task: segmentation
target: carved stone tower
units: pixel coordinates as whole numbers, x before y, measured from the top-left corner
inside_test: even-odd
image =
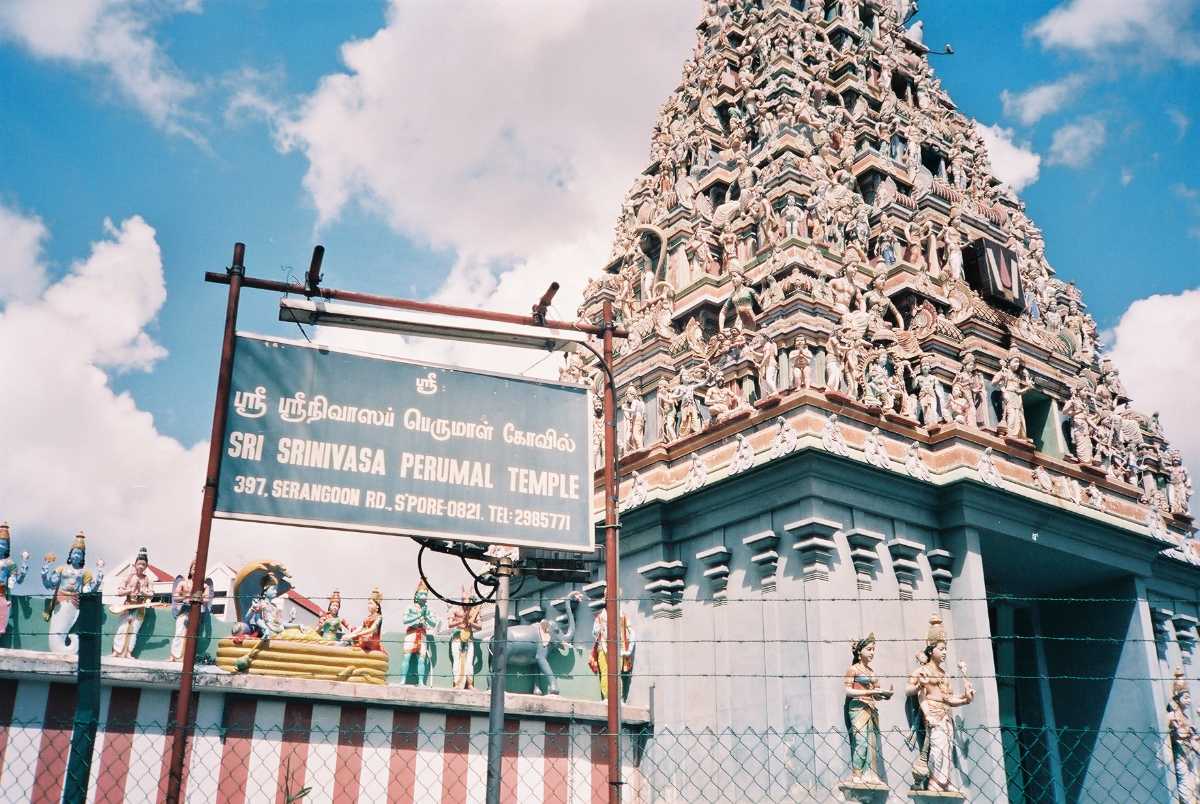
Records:
[[[1187,472],[1153,417],[1134,411],[1076,286],[1054,275],[1040,231],[1015,195],[993,175],[982,136],[941,87],[908,0],[709,0],[678,87],[662,107],[651,138],[650,159],[623,201],[609,265],[586,289],[580,316],[597,319],[601,295],[612,294],[629,337],[618,346],[623,592],[643,639],[632,695],[653,698],[657,720],[668,725],[785,730],[838,728],[847,642],[872,630],[880,637],[877,668],[902,683],[931,612],[942,611],[957,655],[972,665],[980,695],[962,715],[968,723],[992,728],[1025,720],[1029,697],[1016,695],[1014,656],[995,635],[1138,634],[1153,597],[1196,599],[1200,555],[1193,548]],[[1161,694],[1149,681],[1114,683],[1106,695],[1140,702],[1114,707],[1044,681],[1034,698],[1063,725],[1156,726]],[[787,761],[808,767],[828,790],[844,770],[815,737],[791,746]],[[1003,785],[1031,769],[996,750],[974,757],[970,783]],[[1077,608],[1035,602],[1039,594],[1136,600],[1091,622]],[[1139,648],[1126,647],[1100,673],[1133,665],[1148,680],[1161,668]],[[583,360],[570,359],[563,377],[588,382],[599,374]],[[1072,761],[1047,748],[1045,760],[1061,778]],[[900,726],[902,703],[882,713],[885,727]],[[1041,651],[1051,678],[1066,658]]]

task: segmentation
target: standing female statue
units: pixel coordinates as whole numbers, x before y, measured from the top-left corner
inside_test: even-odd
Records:
[[[878,707],[878,702],[892,697],[894,690],[881,688],[871,666],[875,653],[876,641],[873,633],[851,644],[852,664],[847,668],[844,678],[845,704],[845,716],[851,751],[851,769],[853,781],[881,782],[882,765],[880,750],[881,740]]]

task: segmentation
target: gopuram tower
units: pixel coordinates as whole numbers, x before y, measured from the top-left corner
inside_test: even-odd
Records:
[[[651,137],[649,162],[623,201],[609,265],[587,286],[580,316],[596,321],[607,298],[630,335],[618,347],[622,597],[639,645],[628,700],[652,706],[656,730],[714,733],[693,743],[652,740],[642,774],[657,800],[724,800],[707,786],[740,788],[748,800],[834,800],[852,771],[843,681],[854,641],[875,634],[874,671],[895,696],[878,702],[881,781],[898,801],[908,796],[920,748],[907,746],[906,685],[935,616],[944,624],[956,690],[969,677],[975,698],[957,709],[955,784],[972,800],[1089,800],[1114,782],[1102,758],[1120,755],[1130,784],[1153,800],[1167,800],[1170,786],[1153,741],[1119,741],[1119,730],[1161,730],[1175,664],[1192,676],[1200,569],[1189,511],[1190,479],[1154,416],[1135,411],[1076,286],[1054,274],[1042,235],[1015,194],[994,177],[982,137],[939,84],[908,0],[708,0],[678,86],[662,107]],[[596,377],[595,366],[573,356],[562,373],[577,382]],[[585,589],[599,606],[602,583]]]

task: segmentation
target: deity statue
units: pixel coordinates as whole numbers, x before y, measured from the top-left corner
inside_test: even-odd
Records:
[[[942,419],[939,409],[939,403],[940,381],[931,373],[932,361],[927,356],[921,360],[918,376],[915,379],[923,426],[930,427],[941,423]]]
[[[1032,389],[1033,385],[1028,372],[1024,367],[1020,356],[1014,349],[1003,362],[1000,369],[992,379],[992,383],[1002,392],[1002,413],[999,428],[1001,434],[1010,438],[1023,439],[1027,438],[1027,431],[1024,413],[1023,394]]]
[[[43,585],[51,594],[46,602],[44,617],[49,623],[48,643],[51,652],[63,654],[77,654],[79,643],[68,634],[79,616],[79,595],[99,590],[104,576],[104,561],[98,561],[95,574],[85,568],[86,551],[84,534],[81,530],[74,539],[67,555],[66,564],[53,567],[56,556],[52,553],[45,555],[41,573]]]
[[[189,602],[192,592],[195,565],[193,561],[190,565],[186,576],[177,576],[173,584],[171,596],[171,608],[175,626],[168,659],[174,663],[182,660],[191,606]],[[204,591],[199,605],[201,617],[209,616],[211,603],[214,596],[214,589],[212,580],[207,578],[203,585]]]
[[[582,353],[577,351],[566,352],[564,356],[565,362],[559,373],[559,381],[565,383],[584,384],[586,373],[586,366]]]
[[[1094,459],[1094,449],[1092,437],[1091,396],[1086,384],[1081,383],[1072,389],[1071,395],[1061,409],[1062,416],[1070,418],[1070,427],[1071,439],[1074,456],[1081,464],[1092,464]]]
[[[980,410],[984,400],[985,386],[983,376],[976,368],[976,362],[974,354],[968,352],[963,355],[961,368],[954,378],[953,387],[961,389],[961,393],[970,403],[964,415],[964,424],[973,428],[978,428],[987,421],[981,418]]]
[[[760,398],[767,398],[778,392],[777,378],[779,373],[778,356],[778,347],[771,338],[762,335],[754,351],[756,356],[757,379]]]
[[[882,358],[871,362],[868,367],[863,388],[863,395],[862,402],[866,407],[883,411],[891,411],[894,407],[890,380]]]
[[[824,390],[828,393],[844,393],[846,389],[846,346],[840,333],[835,333],[827,340],[825,371],[826,377]]]
[[[235,625],[232,632],[234,644],[240,645],[245,639],[256,639],[263,643],[281,634],[288,625],[280,598],[291,585],[287,578],[281,578],[275,571],[269,570],[261,575],[259,596],[255,597],[246,609],[243,620]]]
[[[834,303],[834,308],[845,315],[861,307],[862,295],[855,282],[858,270],[858,266],[851,262],[842,267],[840,274],[829,281],[829,287]]]
[[[415,590],[413,600],[403,614],[403,623],[406,629],[403,647],[405,659],[402,669],[402,675],[406,683],[410,672],[414,672],[419,686],[430,687],[430,676],[432,668],[432,659],[429,648],[430,634],[438,627],[439,621],[432,613],[428,605],[428,587],[422,580]]]
[[[938,234],[931,219],[926,219],[920,224],[919,233],[925,244],[925,267],[930,278],[940,278],[943,274],[939,256]],[[916,161],[919,165],[919,154]]]
[[[873,633],[866,637],[851,643],[852,663],[846,670],[843,681],[845,697],[845,721],[850,742],[851,756],[850,762],[853,781],[881,782],[883,766],[881,754],[881,739],[878,703],[892,697],[894,689],[882,689],[871,665],[875,655],[876,641]]]
[[[1167,480],[1167,492],[1169,511],[1174,514],[1188,514],[1191,496],[1193,492],[1193,484],[1189,473],[1183,462],[1181,453],[1175,449],[1168,451]]]
[[[336,642],[341,640],[345,634],[351,630],[350,625],[340,614],[340,610],[342,599],[340,592],[336,590],[331,593],[327,607],[317,621],[315,631],[321,639]]]
[[[797,202],[796,196],[789,195],[780,214],[783,223],[785,236],[788,239],[807,237],[806,215],[804,210]]]
[[[450,646],[452,677],[452,688],[457,689],[474,689],[475,634],[481,630],[480,618],[482,609],[478,603],[471,605],[464,603],[453,608],[449,616],[448,625],[451,631]],[[466,588],[462,587],[460,600],[468,601]]]
[[[861,296],[863,309],[867,312],[867,321],[866,336],[873,342],[893,342],[897,339],[893,332],[893,326],[888,320],[889,314],[895,323],[895,329],[904,330],[904,323],[899,311],[885,292],[886,276],[881,273],[874,277],[867,292]]]
[[[959,281],[965,281],[965,274],[963,264],[963,254],[962,250],[963,240],[961,232],[952,222],[943,233],[943,239],[946,253],[947,269],[951,279]]]
[[[951,388],[949,403],[950,419],[953,423],[964,427],[973,426],[975,410],[971,401],[966,395],[965,389],[960,384],[954,384]]]
[[[602,608],[597,612],[593,625],[593,645],[588,664],[590,670],[599,677],[601,699],[606,701],[608,693],[608,676],[609,670],[607,634],[607,608]],[[633,670],[636,644],[633,630],[626,615],[621,613],[618,628],[620,686],[622,690],[621,697],[625,698],[628,694],[628,688]]]
[[[679,414],[678,434],[679,438],[685,438],[701,431],[703,422],[697,394],[697,388],[705,382],[703,374],[693,370],[682,369],[678,378]]]
[[[339,642],[360,648],[364,652],[386,652],[381,640],[383,623],[382,608],[383,595],[378,588],[373,588],[367,600],[367,615],[359,628],[344,634]],[[428,677],[429,669],[427,665],[424,669],[424,682],[421,686],[428,686]],[[408,650],[408,639],[406,635],[405,646]],[[430,627],[436,627],[436,619]],[[422,641],[421,648],[425,647]],[[406,612],[406,622],[408,617]]]
[[[660,439],[665,443],[670,444],[679,438],[677,418],[680,398],[682,390],[677,381],[664,381],[659,385],[656,396],[657,396]]]
[[[593,421],[591,450],[592,454],[592,465],[596,470],[604,465],[604,435],[605,429],[602,421],[596,416],[597,420]]]
[[[133,566],[116,589],[117,596],[123,598],[121,603],[111,606],[109,611],[120,616],[113,640],[112,653],[113,657],[132,658],[137,638],[145,619],[147,609],[152,606],[153,590],[153,582],[147,573],[148,563],[147,549],[143,546],[137,554]]]
[[[621,440],[621,452],[635,452],[643,448],[644,444],[646,423],[646,407],[637,383],[633,382],[627,388],[626,393],[621,405],[623,416],[623,436]]]
[[[792,389],[803,389],[809,387],[809,369],[812,359],[806,339],[802,335],[798,335],[790,355],[792,378]]]
[[[757,326],[754,309],[755,303],[762,307],[762,302],[756,290],[746,283],[744,274],[739,271],[732,271],[732,287],[728,298],[721,308],[718,315],[718,329],[725,332],[727,310],[733,312],[733,317],[730,321],[732,328],[737,329],[755,330]]]
[[[976,694],[967,676],[965,663],[959,662],[958,667],[964,686],[962,694],[956,695],[944,667],[947,658],[948,646],[945,629],[939,616],[935,615],[931,618],[925,648],[918,656],[918,667],[910,674],[906,691],[909,722],[917,736],[920,753],[913,767],[914,789],[938,792],[955,792],[950,773],[955,763],[956,741],[953,708],[969,704]]]
[[[878,252],[885,265],[892,266],[898,262],[900,255],[900,244],[890,217],[886,222],[880,237],[878,247]]]
[[[908,475],[916,479],[928,482],[932,481],[932,475],[928,467],[924,462],[920,453],[920,443],[914,440],[910,443],[906,453],[904,465],[905,471]]]
[[[877,467],[886,469],[891,467],[891,460],[878,427],[873,427],[866,437],[864,443],[864,457],[867,463]]]
[[[1170,740],[1176,785],[1175,801],[1179,804],[1200,804],[1200,734],[1191,722],[1189,712],[1193,700],[1182,670],[1177,669],[1174,674],[1171,702],[1167,706],[1169,712],[1167,724]]]
[[[10,600],[14,587],[25,580],[28,569],[28,562],[29,554],[26,550],[21,552],[21,563],[17,564],[10,556],[10,529],[7,522],[0,522],[0,636],[6,632],[11,606]]]

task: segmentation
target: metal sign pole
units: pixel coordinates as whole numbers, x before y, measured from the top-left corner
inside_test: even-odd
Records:
[[[502,761],[504,730],[506,673],[507,669],[507,628],[510,579],[513,570],[511,558],[502,558],[496,565],[495,574],[498,582],[496,595],[492,645],[487,773],[486,782],[486,804],[499,804],[501,799]]]
[[[78,694],[63,795],[63,802],[81,802],[87,799],[91,767],[93,761],[100,706],[101,680],[100,632],[101,624],[101,596],[99,592],[80,594],[80,608],[75,631],[79,646],[77,672]]]
[[[607,630],[607,705],[609,797],[610,804],[620,804],[623,780],[620,758],[620,654],[619,635],[620,615],[618,595],[618,542],[616,448],[616,390],[614,386],[614,375],[611,371],[613,356],[613,312],[611,299],[604,299],[603,304],[603,360],[609,371],[603,399],[604,431],[605,556]]]
[[[180,804],[186,746],[192,723],[191,702],[194,668],[205,586],[204,582],[212,522],[217,499],[217,488],[223,449],[234,353],[236,324],[244,267],[245,244],[236,243],[228,276],[229,289],[218,381],[194,567],[192,577],[187,624],[178,695],[173,718],[171,750],[166,797],[167,804]]]

